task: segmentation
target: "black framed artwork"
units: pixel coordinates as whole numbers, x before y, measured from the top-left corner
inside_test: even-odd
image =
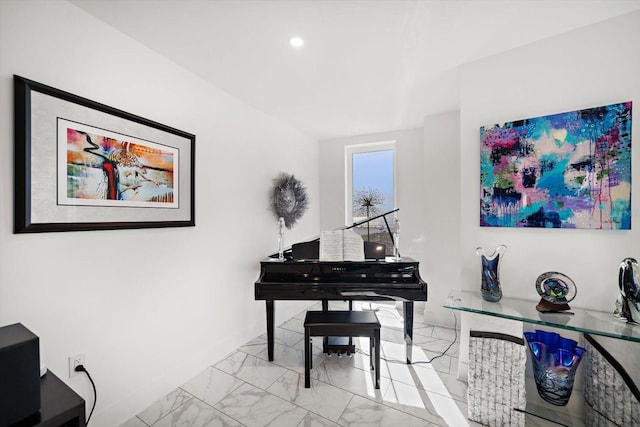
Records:
[[[195,226],[195,135],[18,76],[14,76],[15,114],[15,172],[14,233],[127,229]]]

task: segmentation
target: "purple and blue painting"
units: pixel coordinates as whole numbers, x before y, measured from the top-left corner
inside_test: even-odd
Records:
[[[481,182],[480,225],[491,227],[520,227],[631,230],[631,143],[632,101],[516,121],[499,125],[485,126],[480,129],[481,145]]]

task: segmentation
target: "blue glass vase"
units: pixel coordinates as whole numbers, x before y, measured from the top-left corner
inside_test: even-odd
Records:
[[[534,377],[539,395],[544,400],[554,405],[563,406],[567,404],[572,392],[576,371],[586,349],[578,346],[576,341],[561,336],[557,333],[538,330],[524,333],[532,358]]]
[[[481,294],[484,300],[492,302],[498,302],[502,297],[502,292],[500,282],[500,264],[501,256],[507,249],[505,245],[500,245],[491,255],[487,255],[482,247],[478,247],[476,250],[477,255],[481,256],[482,273]]]

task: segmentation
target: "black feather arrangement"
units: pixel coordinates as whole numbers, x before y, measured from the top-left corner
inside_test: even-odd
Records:
[[[272,195],[272,200],[271,205],[273,212],[277,218],[284,218],[285,225],[289,230],[306,211],[308,207],[308,202],[307,191],[300,181],[292,175],[281,172],[276,179],[273,180],[274,185]]]

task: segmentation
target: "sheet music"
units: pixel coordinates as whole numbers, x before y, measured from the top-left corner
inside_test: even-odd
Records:
[[[349,229],[343,231],[343,261],[364,261],[364,242],[361,236],[354,231]]]
[[[320,261],[343,261],[343,230],[328,230],[323,232],[322,230],[320,238],[319,255]]]
[[[329,230],[321,232],[319,251],[319,255],[320,261],[364,261],[364,243],[362,237],[352,230]]]

